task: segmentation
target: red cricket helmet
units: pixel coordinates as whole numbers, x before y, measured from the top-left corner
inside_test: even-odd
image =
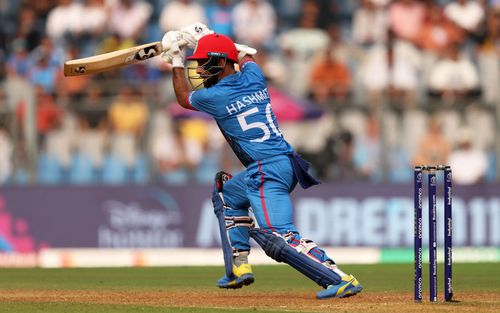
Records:
[[[191,56],[186,59],[190,60],[209,59],[213,56],[217,56],[219,54],[224,55],[227,59],[232,61],[238,64],[238,53],[234,43],[230,38],[224,35],[220,34],[210,34],[204,36],[200,38],[192,56]]]

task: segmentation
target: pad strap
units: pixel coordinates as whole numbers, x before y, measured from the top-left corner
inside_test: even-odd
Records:
[[[253,218],[252,218],[248,216],[225,216],[225,221],[226,229],[228,230],[235,227],[244,227],[253,228],[255,224]]]
[[[299,246],[298,244],[295,248],[295,250],[300,253],[308,254],[312,249],[317,247],[317,244],[313,241],[305,238],[301,238],[300,241]]]

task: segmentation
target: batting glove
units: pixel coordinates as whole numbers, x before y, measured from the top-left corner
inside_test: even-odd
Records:
[[[215,33],[211,30],[204,24],[199,22],[198,22],[191,24],[180,29],[180,33],[182,38],[185,42],[185,43],[189,48],[194,49],[199,39],[206,35]]]
[[[235,46],[238,52],[238,59],[240,62],[242,58],[247,55],[255,55],[257,52],[258,51],[254,48],[241,44],[239,44],[235,43]]]
[[[163,52],[161,56],[164,62],[172,64],[173,67],[184,67],[184,55],[182,49],[181,50],[182,37],[178,31],[169,31],[163,36],[162,41]]]

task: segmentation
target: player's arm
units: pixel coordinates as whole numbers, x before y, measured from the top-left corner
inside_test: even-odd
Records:
[[[239,44],[235,44],[236,48],[238,52],[238,59],[240,68],[247,62],[251,61],[253,62],[255,61],[253,57],[253,55],[257,53],[257,50],[251,47],[245,45]]]
[[[239,61],[240,69],[244,63],[245,65],[245,63],[250,61],[255,62],[255,58],[254,60],[253,56],[249,55],[247,55],[243,56],[240,60],[239,58]]]
[[[197,22],[186,26],[177,31],[170,31],[165,34],[162,40],[163,51],[162,57],[165,62],[172,64],[173,70],[173,85],[177,100],[180,105],[185,108],[195,110],[189,103],[189,95],[191,91],[191,88],[185,76],[184,65],[184,54],[182,50],[184,46],[194,49],[199,39],[205,35],[214,33],[207,26],[199,22]]]
[[[177,31],[170,31],[165,34],[162,40],[162,44],[166,51],[162,53],[161,57],[166,62],[172,64],[173,82],[173,86],[178,103],[185,108],[195,110],[189,103],[188,97],[191,90],[190,86],[185,76],[184,63],[184,53],[180,44],[183,36]]]
[[[177,100],[179,104],[183,107],[187,109],[195,110],[190,104],[188,99],[191,89],[189,84],[185,76],[185,72],[184,67],[173,67],[173,85]]]

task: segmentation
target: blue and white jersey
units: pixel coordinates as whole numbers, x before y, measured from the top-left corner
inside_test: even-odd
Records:
[[[253,162],[275,156],[292,153],[293,149],[283,137],[279,129],[272,109],[265,79],[259,67],[255,62],[249,61],[242,65],[241,71],[224,78],[212,87],[191,92],[188,101],[194,109],[205,112],[213,116],[227,141],[241,162],[246,166]]]

